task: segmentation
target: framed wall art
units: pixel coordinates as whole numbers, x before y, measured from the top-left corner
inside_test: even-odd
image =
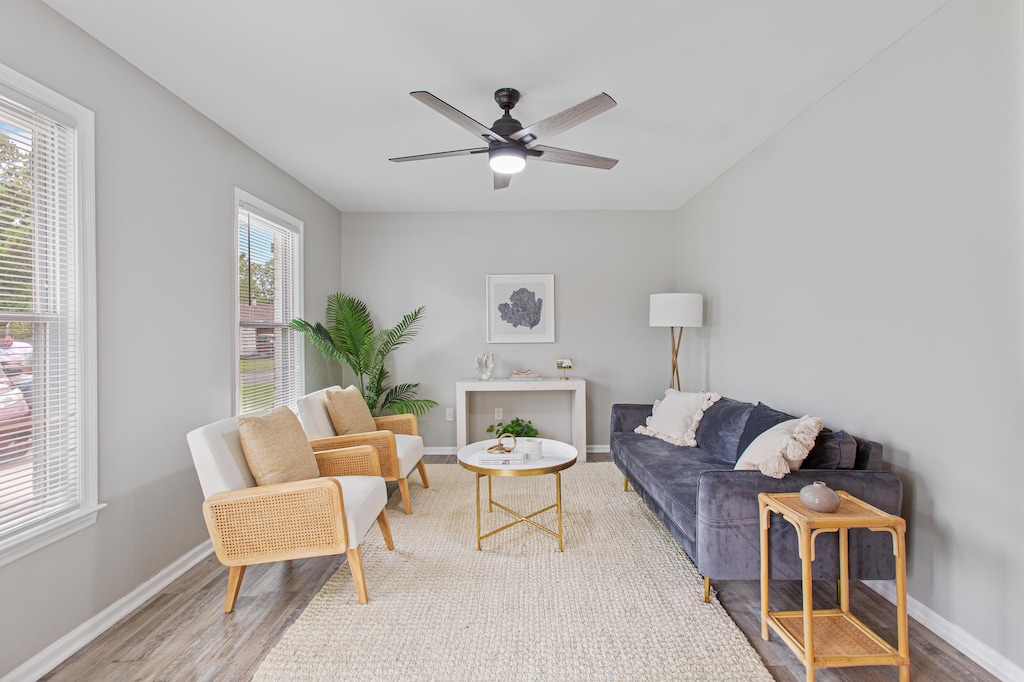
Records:
[[[487,343],[538,343],[555,341],[554,316],[554,274],[534,275],[486,275]]]

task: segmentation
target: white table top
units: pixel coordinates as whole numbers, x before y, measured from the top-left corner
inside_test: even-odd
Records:
[[[538,460],[525,459],[522,464],[480,464],[480,456],[486,454],[487,449],[497,443],[497,439],[490,439],[469,444],[458,451],[457,459],[463,467],[480,474],[500,476],[524,476],[539,475],[563,470],[573,465],[578,457],[578,452],[576,448],[566,443],[552,439],[540,438],[542,442],[542,458]],[[514,452],[522,452],[524,448],[521,438]]]

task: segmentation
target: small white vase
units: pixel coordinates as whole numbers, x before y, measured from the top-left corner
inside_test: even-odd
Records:
[[[815,482],[800,489],[800,498],[802,503],[807,507],[815,511],[826,513],[830,513],[836,511],[840,505],[841,500],[837,493],[831,489],[823,481],[815,481]]]

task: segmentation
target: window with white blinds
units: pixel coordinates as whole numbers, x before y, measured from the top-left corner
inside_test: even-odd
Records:
[[[93,523],[98,510],[96,461],[93,176],[93,113],[0,64],[0,364],[0,565]]]
[[[288,327],[291,320],[301,316],[301,268],[302,222],[236,188],[237,224],[237,296],[238,306],[236,415],[284,406],[294,407],[303,390],[302,340],[298,333]]]

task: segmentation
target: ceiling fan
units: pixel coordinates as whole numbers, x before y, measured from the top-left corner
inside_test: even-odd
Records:
[[[575,126],[615,106],[617,102],[604,92],[572,107],[524,128],[510,113],[521,97],[520,92],[512,88],[501,88],[495,92],[494,98],[504,114],[489,128],[426,91],[410,92],[411,96],[475,135],[480,136],[488,145],[483,147],[392,158],[391,161],[398,162],[487,153],[490,166],[494,172],[494,190],[509,187],[512,175],[524,169],[528,156],[543,161],[611,170],[618,160],[539,144],[540,138],[552,136]]]

